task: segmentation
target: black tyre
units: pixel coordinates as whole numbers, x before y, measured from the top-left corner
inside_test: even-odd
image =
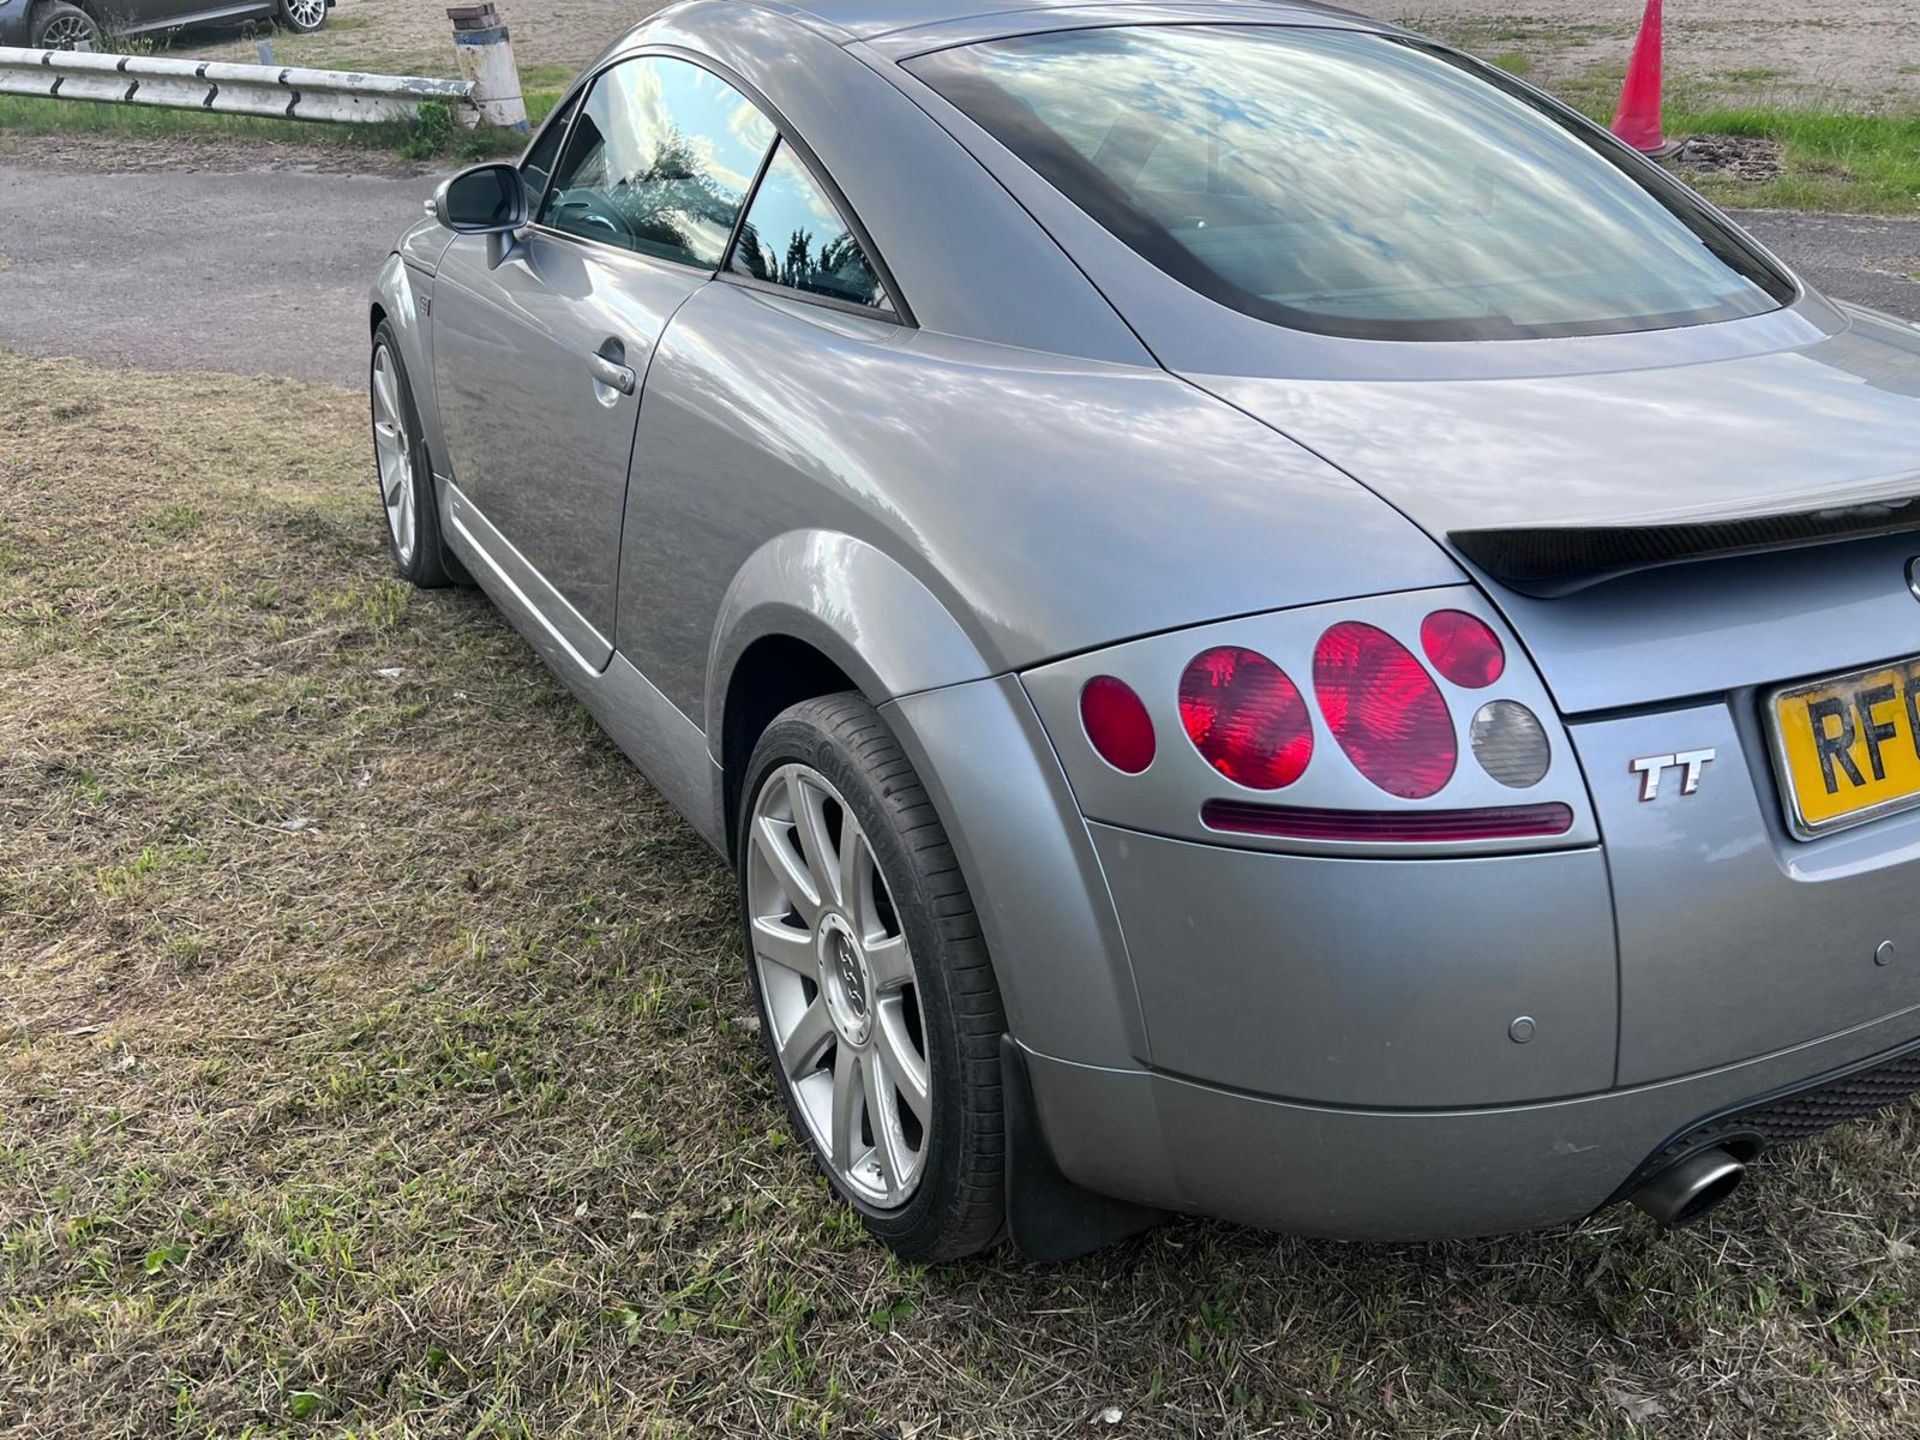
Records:
[[[277,18],[282,27],[298,33],[312,33],[324,27],[328,12],[327,0],[279,0]]]
[[[103,49],[103,31],[98,21],[84,10],[64,0],[44,0],[33,11],[30,29],[30,48],[70,50],[77,48],[83,43],[94,49]]]
[[[737,843],[744,943],[764,1040],[792,1116],[836,1192],[859,1211],[868,1229],[906,1259],[929,1262],[971,1255],[993,1243],[1004,1224],[1004,1139],[999,1050],[1005,1020],[984,940],[958,863],[932,802],[882,716],[858,694],[844,693],[799,703],[775,719],[756,745],[745,778]]]
[[[420,588],[440,588],[452,583],[469,583],[465,569],[443,543],[430,460],[422,438],[418,412],[397,337],[390,322],[383,321],[375,332],[369,379],[377,483],[384,512],[389,549],[400,575]]]

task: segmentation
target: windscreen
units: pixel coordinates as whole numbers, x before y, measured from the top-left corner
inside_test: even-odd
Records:
[[[1138,253],[1207,297],[1267,321],[1322,333],[1375,339],[1493,339],[1617,333],[1727,320],[1774,310],[1794,295],[1792,282],[1680,185],[1582,121],[1462,56],[1379,33],[1297,27],[1170,25],[1060,31],[961,47],[922,56],[908,67]]]

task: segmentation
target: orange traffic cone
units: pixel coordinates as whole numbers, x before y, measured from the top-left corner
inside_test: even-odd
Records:
[[[1610,128],[1616,136],[1640,152],[1655,156],[1667,155],[1675,149],[1663,136],[1661,112],[1662,69],[1662,0],[1647,0],[1641,26],[1627,69],[1618,110]]]

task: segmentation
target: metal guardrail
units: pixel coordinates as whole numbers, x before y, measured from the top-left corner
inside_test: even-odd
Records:
[[[416,116],[425,103],[449,104],[462,124],[478,123],[472,82],[145,56],[0,47],[0,94],[123,103],[298,120],[361,122],[404,120]]]

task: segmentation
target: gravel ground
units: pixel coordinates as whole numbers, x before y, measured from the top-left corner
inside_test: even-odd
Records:
[[[1725,103],[1828,105],[1877,110],[1920,103],[1920,5],[1913,0],[1673,0],[1665,12],[1668,82],[1687,85],[1690,98]],[[1530,78],[1551,86],[1624,65],[1641,13],[1640,0],[1528,0],[1461,0],[1413,5],[1366,0],[1354,7],[1414,25],[1490,56],[1517,55]],[[328,29],[308,41],[282,36],[274,40],[278,58],[300,62],[450,72],[454,60],[443,6],[426,0],[342,0]],[[541,81],[540,71],[576,70],[625,27],[662,7],[659,0],[496,0],[513,33],[519,61]],[[189,51],[251,59],[254,41],[229,32],[195,36]]]

